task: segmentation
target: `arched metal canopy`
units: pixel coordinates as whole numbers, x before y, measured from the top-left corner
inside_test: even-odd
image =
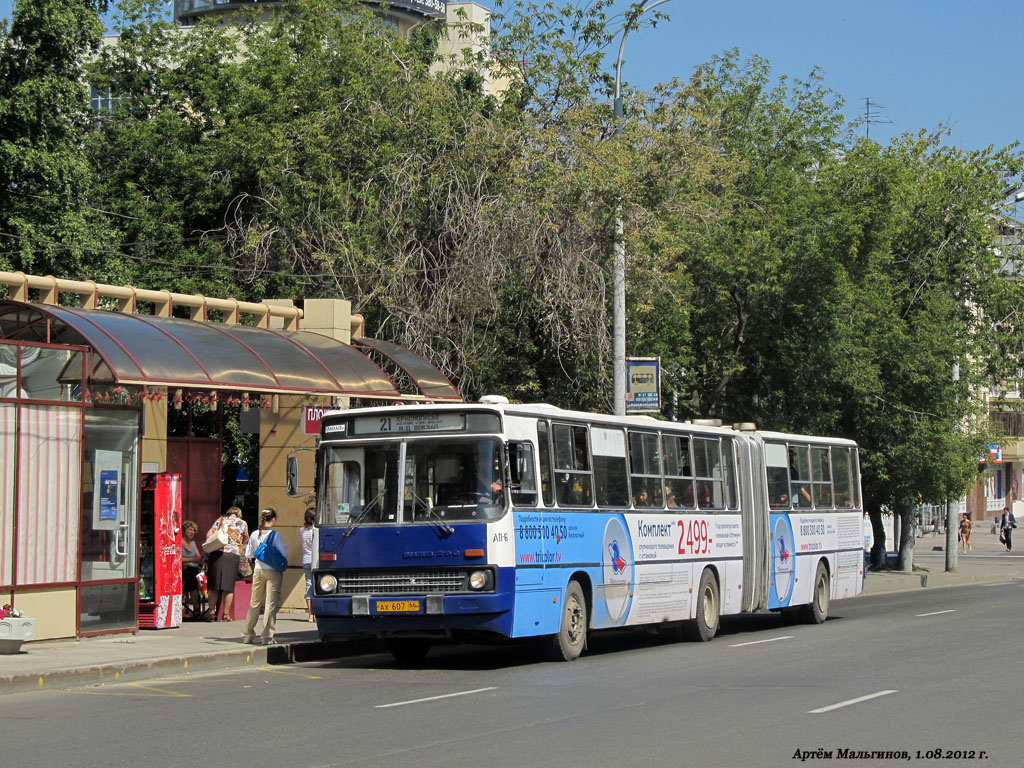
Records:
[[[321,334],[216,323],[0,300],[0,338],[91,347],[98,357],[89,378],[127,384],[172,386],[274,393],[342,395],[400,400],[404,397],[384,371],[354,347]],[[389,349],[377,349],[401,367],[427,399],[462,399],[458,392],[430,362],[399,346],[383,342]],[[412,370],[406,366],[416,357]]]
[[[422,394],[433,400],[463,400],[458,391],[442,373],[424,358],[413,351],[388,341],[364,338],[353,339],[353,345],[373,350],[389,359],[406,373],[416,384]]]

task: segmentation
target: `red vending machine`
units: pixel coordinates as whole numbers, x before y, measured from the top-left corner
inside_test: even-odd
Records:
[[[139,627],[149,629],[180,627],[182,622],[181,479],[179,474],[144,474],[139,539],[140,562],[139,573]]]

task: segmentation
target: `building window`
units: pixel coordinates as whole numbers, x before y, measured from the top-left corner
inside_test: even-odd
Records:
[[[90,107],[94,113],[99,114],[111,113],[114,109],[116,104],[116,98],[111,86],[100,86],[92,85],[90,88]]]
[[[1024,436],[1024,413],[1016,411],[994,411],[990,413],[991,421],[1001,426],[1007,436],[1012,437],[1019,437]]]

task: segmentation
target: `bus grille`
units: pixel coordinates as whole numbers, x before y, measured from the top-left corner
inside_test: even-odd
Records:
[[[337,574],[338,580],[337,594],[424,594],[451,593],[465,591],[465,573],[458,571],[388,571],[384,572],[366,571],[343,571]]]

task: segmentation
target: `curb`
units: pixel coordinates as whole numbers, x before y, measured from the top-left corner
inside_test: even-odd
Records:
[[[28,692],[131,682],[169,676],[244,667],[254,667],[274,663],[268,659],[268,648],[253,647],[244,649],[209,653],[200,653],[183,656],[140,660],[122,663],[113,663],[40,672],[20,673],[0,676],[0,695]]]
[[[205,672],[323,660],[367,653],[371,649],[365,641],[319,641],[313,640],[265,646],[255,645],[225,651],[209,652],[69,668],[42,672],[28,672],[0,676],[0,696],[9,694],[153,680],[157,678]]]
[[[958,572],[920,572],[892,571],[883,573],[873,573],[869,575],[864,589],[858,597],[911,591],[918,586],[915,582],[919,582],[920,588],[938,588],[963,586],[1021,580],[1024,576],[1016,571],[1004,574],[965,574]]]

